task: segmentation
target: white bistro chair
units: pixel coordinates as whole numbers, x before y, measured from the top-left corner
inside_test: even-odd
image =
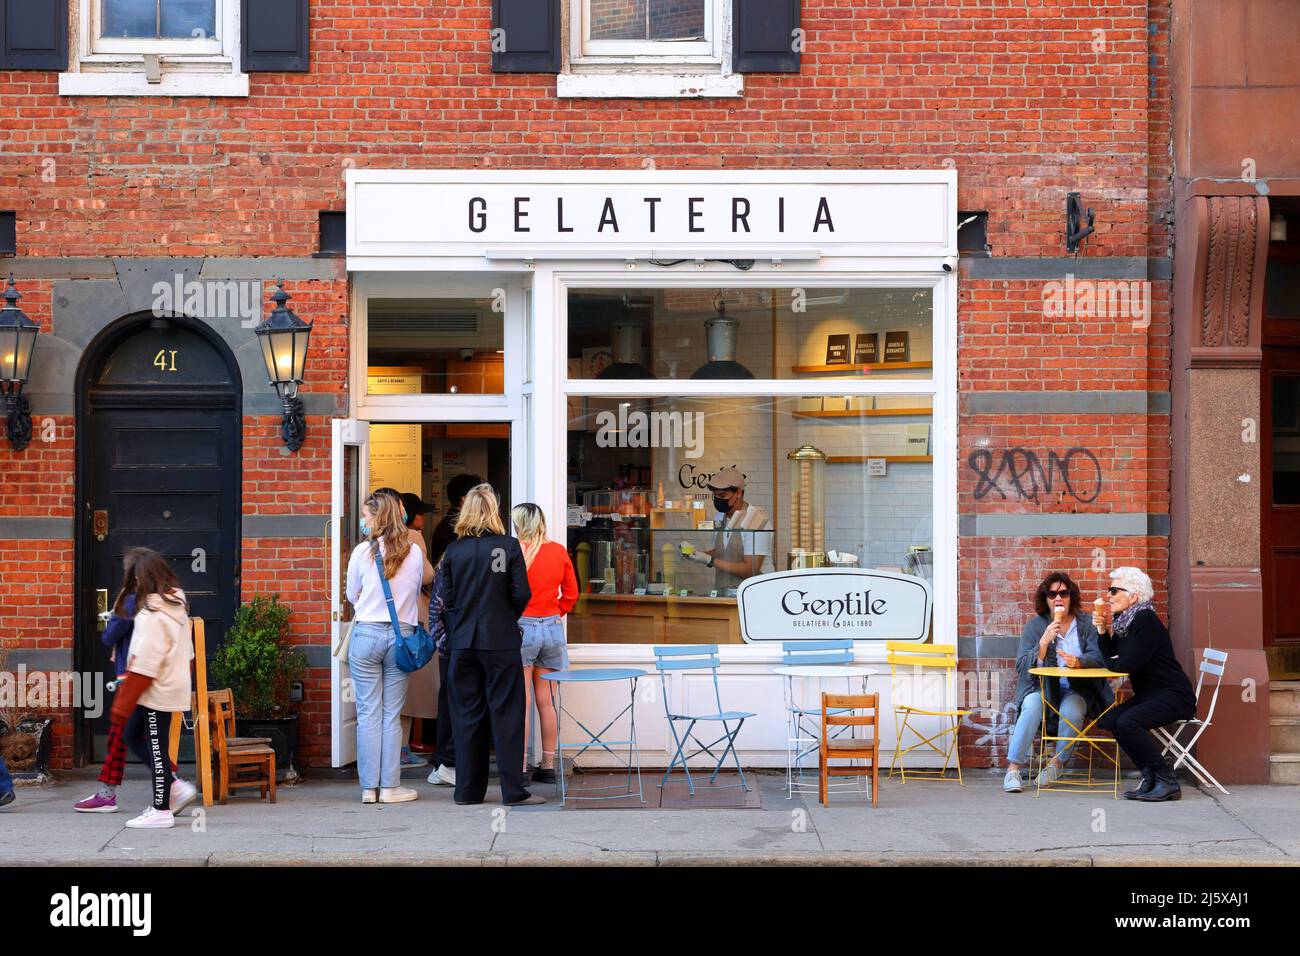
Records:
[[[1213,691],[1209,707],[1204,719],[1197,717],[1177,722],[1169,727],[1154,728],[1153,732],[1165,745],[1161,756],[1167,755],[1171,750],[1177,755],[1174,765],[1176,771],[1184,762],[1201,783],[1214,786],[1227,796],[1229,792],[1192,756],[1190,751],[1204,731],[1210,727],[1226,665],[1227,652],[1210,648],[1204,650],[1195,691],[1198,706],[1207,674],[1213,678]],[[1195,730],[1185,743],[1180,740],[1182,732],[1189,727]]]

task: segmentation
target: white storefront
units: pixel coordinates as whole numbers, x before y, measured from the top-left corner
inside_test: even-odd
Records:
[[[882,671],[870,681],[888,715],[890,688],[883,636],[957,643],[956,175],[954,171],[357,171],[347,175],[348,267],[352,280],[348,419],[334,423],[334,635],[350,616],[338,590],[360,492],[375,486],[370,466],[405,479],[436,504],[448,477],[470,470],[494,481],[508,502],[537,501],[549,519],[551,536],[582,556],[583,602],[569,621],[571,667],[644,667],[636,713],[643,766],[666,765],[669,739],[651,648],[652,643],[720,643],[722,699],[728,708],[755,712],[737,741],[746,766],[785,766],[787,737],[777,631],[766,620],[758,643],[739,643],[735,589],[680,556],[688,539],[706,548],[722,539],[697,510],[669,529],[671,514],[696,505],[709,474],[735,464],[746,476],[746,498],[771,518],[749,544],[783,573],[794,545],[787,455],[810,444],[827,454],[825,512],[818,515],[819,550],[837,549],[864,569],[896,574],[923,553],[933,572],[931,633],[854,632],[856,659]],[[346,692],[346,666],[336,660],[333,678],[333,754],[335,766],[355,760],[354,710]],[[566,691],[565,707],[601,727],[626,701],[626,685],[598,684]],[[696,436],[677,428],[673,443],[633,439],[627,415],[654,411],[701,426]],[[708,676],[675,675],[668,681],[671,704],[684,712],[711,707]],[[731,354],[717,356],[704,322],[732,329]],[[615,441],[598,440],[597,421],[618,422]],[[842,633],[791,629],[789,639],[839,637]],[[628,517],[590,504],[632,500]],[[745,374],[707,373],[721,359]],[[892,721],[885,719],[882,749],[892,748]]]

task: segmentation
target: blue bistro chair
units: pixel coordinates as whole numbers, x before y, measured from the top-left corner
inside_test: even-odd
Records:
[[[814,706],[804,707],[797,698],[795,690],[795,677],[787,674],[784,679],[787,719],[787,796],[792,798],[796,790],[812,790],[813,783],[805,784],[803,762],[806,757],[817,754],[819,745],[819,727],[821,716],[820,697]],[[782,664],[786,667],[825,665],[851,665],[854,661],[853,641],[849,640],[812,640],[782,642]],[[831,736],[838,736],[846,729],[840,726]],[[842,714],[846,709],[833,709],[827,713]]]
[[[685,773],[691,797],[695,795],[695,788],[687,763],[690,758],[704,752],[714,757],[714,749],[725,742],[725,747],[717,760],[709,782],[714,782],[729,753],[737,770],[742,788],[749,789],[735,749],[735,740],[746,719],[757,716],[751,712],[725,711],[722,706],[717,674],[720,664],[717,645],[679,645],[653,647],[660,679],[665,712],[677,750],[659,786],[664,786],[674,768],[680,765]],[[667,678],[668,672],[708,670],[711,674],[716,706],[716,712],[696,715],[674,713],[669,701]],[[723,732],[721,736],[706,744],[695,733],[695,726],[701,723],[721,723]],[[700,748],[689,755],[684,751],[692,740]],[[685,731],[679,734],[677,726],[686,723]]]

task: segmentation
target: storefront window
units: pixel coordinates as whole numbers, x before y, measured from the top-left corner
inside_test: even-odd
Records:
[[[392,298],[368,299],[367,390],[370,395],[425,394],[502,394],[504,390],[504,310],[499,298]]]
[[[933,535],[933,479],[930,395],[845,396],[828,409],[829,398],[708,397],[626,398],[570,395],[568,438],[568,545],[577,570],[582,597],[569,622],[570,643],[740,643],[735,589],[747,578],[797,568],[838,566],[899,571],[931,577]]]
[[[712,289],[702,288],[570,290],[568,302],[568,374],[570,379],[684,379],[707,380],[795,379],[812,381],[893,378],[924,380],[933,378],[933,292],[928,288],[855,288]]]

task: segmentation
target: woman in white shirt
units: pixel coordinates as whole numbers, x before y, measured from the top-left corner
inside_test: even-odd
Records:
[[[412,545],[402,518],[401,505],[389,495],[377,494],[368,497],[362,506],[361,533],[365,539],[353,552],[348,563],[346,593],[354,609],[354,620],[349,639],[348,661],[356,697],[358,770],[362,791],[362,803],[396,803],[417,800],[418,792],[400,786],[402,734],[400,720],[409,677],[396,664],[396,640],[376,556],[380,557],[393,599],[393,605],[403,635],[412,634],[418,621],[424,565],[423,553]]]

